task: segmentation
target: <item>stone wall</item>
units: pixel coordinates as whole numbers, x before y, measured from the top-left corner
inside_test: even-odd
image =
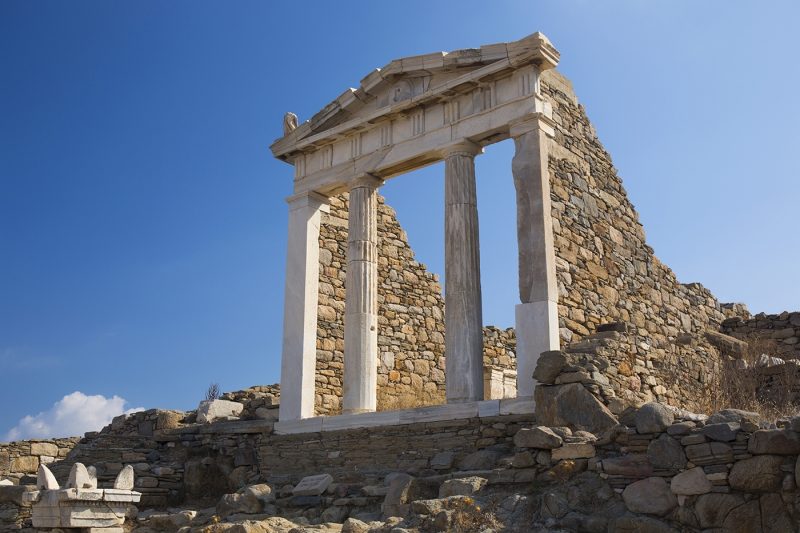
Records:
[[[646,242],[644,230],[608,154],[601,144],[583,108],[578,102],[570,83],[556,71],[547,71],[543,76],[542,90],[553,109],[557,133],[550,152],[551,195],[559,293],[559,309],[562,340],[568,342],[594,332],[599,324],[618,321],[632,324],[638,335],[650,338],[653,345],[668,348],[668,339],[675,339],[682,333],[697,333],[707,329],[716,329],[724,318],[719,304],[710,292],[697,283],[680,284],[670,269],[658,260]]]
[[[800,359],[800,312],[785,312],[778,314],[767,315],[760,313],[751,318],[736,316],[727,319],[722,322],[722,332],[745,341],[756,339],[771,341],[769,346],[775,351],[766,355],[779,357],[783,359]]]
[[[438,276],[427,271],[425,265],[416,261],[405,232],[399,225],[394,210],[379,196],[378,219],[378,410],[383,410],[444,403],[445,391],[444,324],[444,301]],[[320,235],[320,280],[318,318],[316,396],[316,414],[335,414],[341,412],[345,298],[348,194],[331,198],[330,214],[323,214]],[[514,332],[490,327],[485,330],[485,365],[515,369]]]
[[[7,479],[17,484],[34,481],[40,464],[51,464],[66,457],[78,441],[78,438],[59,438],[57,439],[35,440],[6,443],[0,443],[0,480]]]

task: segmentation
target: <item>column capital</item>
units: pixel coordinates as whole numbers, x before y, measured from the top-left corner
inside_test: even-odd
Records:
[[[446,158],[455,155],[466,155],[474,157],[475,156],[483,153],[483,148],[479,145],[466,139],[461,139],[450,144],[440,149],[441,157]]]
[[[291,210],[300,208],[311,207],[319,209],[324,212],[328,212],[330,207],[330,198],[322,194],[312,191],[308,191],[295,194],[288,197],[285,200]]]
[[[358,176],[353,179],[348,183],[350,190],[358,188],[368,188],[373,190],[385,184],[384,180],[373,175],[368,173],[362,175]]]
[[[551,138],[555,137],[555,123],[550,116],[543,112],[535,112],[515,120],[510,123],[510,137],[516,138],[528,133],[536,131],[541,131]]]

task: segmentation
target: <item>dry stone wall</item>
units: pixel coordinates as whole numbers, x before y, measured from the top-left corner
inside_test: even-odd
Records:
[[[665,347],[682,333],[696,333],[717,328],[724,318],[718,302],[708,290],[696,283],[680,284],[670,269],[658,260],[646,242],[644,230],[608,154],[601,144],[583,108],[578,102],[569,82],[554,70],[543,74],[543,93],[552,105],[557,134],[550,151],[551,195],[559,293],[561,337],[567,342],[594,332],[599,324],[616,321],[630,323],[639,335],[651,338],[656,345]]]
[[[751,318],[738,316],[730,317],[722,322],[722,332],[745,341],[756,339],[771,340],[774,353],[766,354],[784,359],[800,359],[800,312],[784,312],[780,314],[767,315],[760,313]]]
[[[382,410],[444,403],[445,391],[444,323],[444,301],[438,276],[427,271],[425,265],[418,262],[393,209],[379,196],[378,219],[378,409]],[[347,229],[348,223],[348,194],[331,198],[331,212],[323,215],[320,233],[320,281],[318,315],[316,394],[316,414],[335,414],[341,411],[344,334]],[[488,327],[485,332],[485,365],[500,368],[515,369],[514,331]]]
[[[60,438],[54,439],[22,441],[7,443],[0,443],[0,480],[7,479],[16,484],[24,483],[35,479],[38,468],[40,464],[48,465],[65,458],[78,442],[79,438]]]

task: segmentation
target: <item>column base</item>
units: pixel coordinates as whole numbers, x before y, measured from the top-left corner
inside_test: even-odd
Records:
[[[547,300],[531,303],[518,304],[515,308],[515,328],[517,343],[517,398],[533,398],[536,383],[532,376],[541,353],[553,350],[558,350],[560,345],[559,338],[558,306],[556,302]]]

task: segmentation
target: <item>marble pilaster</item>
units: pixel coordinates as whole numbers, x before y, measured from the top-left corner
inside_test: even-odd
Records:
[[[295,195],[287,199],[289,206],[288,239],[287,247],[281,375],[281,398],[279,414],[280,421],[286,421],[312,417],[314,413],[318,294],[319,280],[319,235],[322,212],[328,212],[328,198],[313,192]]]

